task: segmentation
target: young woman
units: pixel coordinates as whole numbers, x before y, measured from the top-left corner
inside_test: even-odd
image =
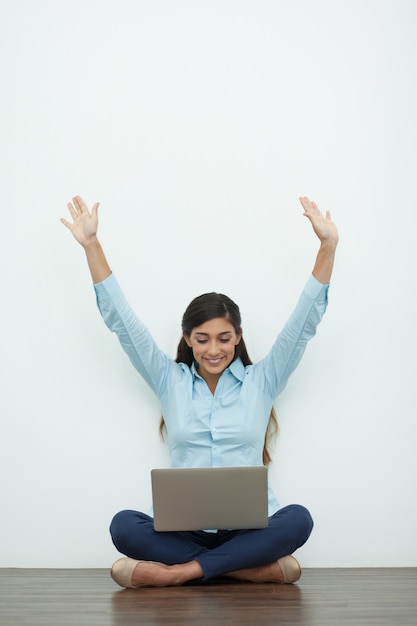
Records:
[[[221,294],[204,294],[191,302],[184,315],[182,325],[183,332],[175,362],[158,348],[144,325],[136,318],[111,271],[97,237],[98,202],[90,210],[77,195],[68,206],[72,221],[61,220],[84,249],[96,292],[99,309],[109,329],[115,332],[132,363],[159,398],[173,467],[194,467],[260,465],[270,460],[266,446],[267,434],[274,425],[273,401],[284,387],[290,374],[296,367],[326,308],[328,289],[339,235],[328,211],[324,217],[315,203],[304,197],[299,200],[321,243],[314,267],[293,313],[266,357],[256,364],[251,364],[242,335],[239,309],[231,299]],[[152,517],[137,511],[122,511],[114,517],[110,530],[116,548],[127,556],[116,561],[111,572],[113,579],[123,587],[161,586],[180,585],[192,580],[205,580],[221,576],[255,582],[293,583],[302,574],[298,561],[291,555],[309,538],[313,525],[310,514],[303,506],[294,504],[281,508],[269,488],[269,526],[263,529],[208,532],[155,532]]]

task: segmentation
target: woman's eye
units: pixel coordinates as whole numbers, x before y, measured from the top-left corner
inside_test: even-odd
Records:
[[[195,340],[198,342],[196,343],[203,344],[207,343],[207,340],[199,339]]]
[[[226,343],[229,342],[231,338],[226,338],[224,339],[220,339],[221,344],[222,343]]]

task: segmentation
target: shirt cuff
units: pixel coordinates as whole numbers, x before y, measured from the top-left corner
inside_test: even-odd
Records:
[[[120,289],[118,282],[113,273],[106,278],[102,281],[98,283],[92,284],[98,296],[99,295],[104,295],[113,294],[119,291]]]
[[[323,284],[320,282],[311,274],[308,279],[304,289],[304,293],[308,296],[314,299],[320,298],[320,295],[323,299],[327,299],[327,293],[329,288],[329,284]]]

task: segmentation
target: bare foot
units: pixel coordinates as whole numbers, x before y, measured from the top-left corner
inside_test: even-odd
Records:
[[[194,561],[184,564],[174,565],[170,566],[162,563],[150,561],[139,561],[133,571],[131,581],[133,587],[142,587],[146,586],[155,587],[176,586],[181,585],[190,580],[203,577],[204,575],[198,562]]]

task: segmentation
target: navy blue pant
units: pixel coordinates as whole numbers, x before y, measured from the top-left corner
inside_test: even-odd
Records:
[[[111,523],[110,530],[113,542],[118,551],[134,559],[156,561],[170,565],[184,563],[194,560],[198,561],[204,573],[204,580],[223,575],[233,571],[268,564],[294,552],[306,542],[313,528],[313,521],[307,509],[302,506],[294,504],[282,508],[269,518],[269,526],[263,529],[247,530],[221,530],[211,534],[203,531],[183,532],[158,532],[154,530],[152,517],[140,512],[129,510],[122,511],[116,514]]]

